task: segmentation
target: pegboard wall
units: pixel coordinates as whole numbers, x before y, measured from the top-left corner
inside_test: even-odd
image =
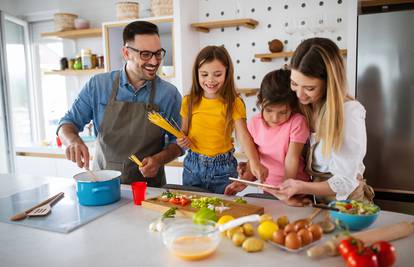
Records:
[[[269,53],[268,42],[274,39],[280,39],[284,44],[284,51],[293,51],[302,40],[316,36],[330,38],[342,49],[346,49],[347,41],[347,0],[260,0],[256,1],[244,0],[199,0],[199,22],[247,18],[255,19],[259,22],[255,29],[251,29],[243,27],[230,27],[218,29],[213,29],[208,33],[199,33],[200,49],[207,45],[224,45],[231,55],[235,69],[235,80],[238,88],[259,88],[262,79],[268,72],[282,67],[290,62],[290,58],[276,58],[269,62],[261,62],[259,58],[254,58],[255,54]],[[258,111],[256,107],[256,96],[243,97],[246,104],[248,119]]]

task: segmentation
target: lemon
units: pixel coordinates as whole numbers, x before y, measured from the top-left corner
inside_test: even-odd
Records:
[[[264,240],[268,240],[272,238],[272,236],[273,232],[277,231],[279,228],[277,224],[271,221],[265,221],[261,223],[260,224],[257,229],[257,231],[260,237]]]
[[[221,216],[217,222],[218,225],[220,225],[228,222],[235,219],[234,218],[234,217],[230,215],[223,215],[222,218]]]

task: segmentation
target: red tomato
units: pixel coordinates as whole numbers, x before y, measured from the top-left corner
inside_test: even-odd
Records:
[[[347,259],[347,266],[350,267],[378,267],[378,263],[377,256],[370,249],[366,248],[360,252],[355,251],[350,253]]]
[[[344,206],[346,207],[345,208],[348,210],[353,208],[353,205],[352,204],[348,204]]]
[[[373,243],[371,246],[372,251],[375,253],[378,259],[378,266],[381,267],[387,267],[391,266],[395,263],[396,259],[396,255],[394,246],[388,242],[384,241],[380,241]]]
[[[170,203],[178,205],[181,205],[181,199],[176,197],[172,198],[169,200]]]
[[[349,237],[346,239],[341,240],[341,241],[338,246],[338,251],[342,256],[344,260],[347,260],[348,257],[351,252],[358,252],[363,250],[364,246],[363,242],[360,240],[353,237]]]
[[[180,204],[183,206],[185,206],[190,203],[190,200],[184,197],[182,197],[181,200]]]

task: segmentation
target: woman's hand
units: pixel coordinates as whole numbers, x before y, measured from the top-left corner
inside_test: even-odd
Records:
[[[251,172],[253,175],[254,176],[262,182],[264,182],[266,179],[268,175],[268,169],[259,162],[254,162],[250,161],[250,166]]]
[[[177,138],[177,143],[180,147],[185,148],[190,148],[192,145],[191,141],[188,136],[185,136],[181,138]]]
[[[248,186],[244,184],[239,182],[233,182],[230,184],[226,186],[224,193],[226,195],[234,195],[243,190]]]
[[[284,195],[289,199],[296,195],[301,194],[305,194],[309,192],[304,192],[304,186],[306,182],[300,180],[294,179],[287,179],[280,185],[277,187],[279,188],[278,193]]]

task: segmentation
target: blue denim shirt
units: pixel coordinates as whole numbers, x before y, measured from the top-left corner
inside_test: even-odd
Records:
[[[71,108],[59,122],[58,131],[62,124],[73,124],[79,132],[83,130],[84,126],[92,120],[93,122],[95,135],[98,136],[100,125],[103,119],[105,107],[109,101],[115,76],[118,71],[113,71],[94,76],[87,82],[75,100]],[[181,95],[175,86],[168,82],[163,80],[157,76],[155,80],[157,89],[154,102],[159,108],[162,115],[171,121],[173,120],[181,125],[180,113],[181,101]],[[124,67],[120,72],[120,84],[116,98],[117,101],[132,102],[143,102],[148,103],[151,89],[151,82],[146,82],[137,92],[129,82]],[[164,131],[168,138],[168,143],[176,143],[176,138],[172,135]]]

